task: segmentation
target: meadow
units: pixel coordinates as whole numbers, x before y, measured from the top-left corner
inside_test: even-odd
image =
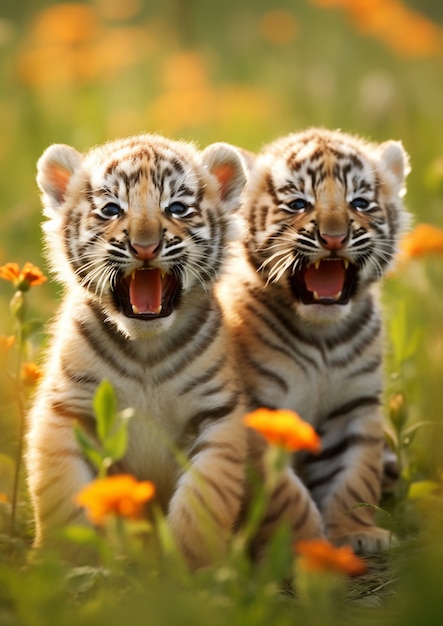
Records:
[[[376,624],[380,626],[440,626],[443,622],[443,425],[441,410],[443,403],[443,5],[436,0],[240,0],[212,3],[202,0],[94,0],[68,3],[24,0],[0,8],[0,265],[32,263],[46,273],[40,230],[41,211],[35,176],[37,159],[50,143],[67,143],[81,150],[110,139],[146,131],[195,141],[201,147],[220,139],[254,151],[278,136],[312,126],[338,128],[377,141],[400,139],[412,160],[406,202],[415,223],[431,226],[414,230],[400,262],[383,284],[386,337],[385,409],[387,437],[401,459],[401,480],[382,501],[378,519],[400,538],[389,553],[368,559],[368,572],[356,577],[308,568],[287,549],[285,534],[276,536],[268,559],[258,568],[252,568],[240,544],[233,545],[225,564],[190,575],[170,544],[163,519],[155,521],[160,547],[145,552],[138,543],[138,525],[110,525],[102,538],[72,530],[70,540],[88,545],[96,556],[91,563],[70,567],[55,552],[36,557],[30,549],[34,528],[21,465],[25,409],[38,375],[38,362],[45,345],[45,325],[56,312],[59,288],[51,281],[30,280],[30,289],[18,297],[12,280],[0,280],[0,625],[15,626],[90,624],[227,624],[246,626],[302,624]],[[282,582],[295,572],[295,592]],[[151,526],[140,530],[151,537]]]

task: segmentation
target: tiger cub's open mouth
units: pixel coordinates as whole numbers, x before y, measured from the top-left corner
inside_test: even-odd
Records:
[[[297,269],[289,279],[294,296],[305,304],[346,304],[354,294],[357,288],[357,279],[358,269],[356,265],[344,259],[334,257],[323,259]]]
[[[125,316],[149,321],[157,318],[170,316],[177,304],[181,290],[180,282],[171,274],[166,273],[156,268],[143,268],[132,272],[128,276],[117,281],[114,293],[115,302],[117,307]]]

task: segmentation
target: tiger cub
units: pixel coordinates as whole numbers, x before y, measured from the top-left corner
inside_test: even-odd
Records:
[[[388,547],[390,534],[373,523],[374,507],[359,504],[377,505],[379,501],[382,466],[383,433],[380,407],[382,388],[382,334],[380,309],[376,293],[376,284],[393,260],[399,235],[407,225],[408,217],[401,200],[408,171],[408,158],[401,144],[392,140],[376,146],[348,134],[320,129],[312,129],[278,139],[262,151],[252,165],[242,212],[248,224],[248,231],[238,255],[219,287],[219,297],[237,344],[250,406],[284,407],[294,410],[315,426],[322,438],[323,448],[320,455],[298,454],[294,460],[294,467],[310,491],[323,516],[327,536],[336,543],[349,542],[356,551],[369,553]]]
[[[158,500],[166,512],[173,535],[192,569],[220,557],[244,507],[246,466],[249,434],[241,421],[246,409],[239,377],[235,373],[234,354],[226,348],[228,339],[221,312],[212,290],[230,239],[234,236],[234,216],[245,181],[243,160],[235,149],[223,143],[213,144],[200,153],[193,146],[154,135],[144,135],[108,143],[83,155],[67,145],[51,145],[39,159],[37,179],[45,208],[44,230],[50,264],[66,290],[52,333],[43,378],[30,413],[27,460],[28,482],[36,520],[36,547],[46,543],[56,529],[70,523],[87,523],[84,513],[74,502],[75,496],[95,475],[74,438],[73,424],[76,420],[94,434],[93,396],[100,381],[108,378],[116,391],[120,410],[130,406],[136,414],[130,419],[128,450],[117,470],[155,482]],[[189,458],[189,466],[179,468],[170,446],[180,449]],[[312,503],[306,532],[316,526],[321,533],[321,521]]]

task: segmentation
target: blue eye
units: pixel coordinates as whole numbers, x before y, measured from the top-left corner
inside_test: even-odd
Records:
[[[370,203],[367,199],[359,197],[353,199],[350,203],[354,209],[359,210],[365,210],[369,207]]]
[[[301,198],[297,198],[287,203],[286,208],[287,206],[287,209],[294,213],[306,211],[310,206],[310,204],[308,201]]]
[[[103,207],[97,212],[99,216],[103,217],[106,219],[110,219],[116,217],[118,217],[121,213],[122,212],[121,208],[118,204],[114,203],[109,203]]]
[[[166,209],[168,214],[174,217],[183,218],[188,216],[195,212],[194,208],[188,206],[180,202],[173,202]]]

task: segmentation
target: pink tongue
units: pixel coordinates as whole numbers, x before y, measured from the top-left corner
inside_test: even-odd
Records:
[[[156,269],[150,270],[140,270],[136,271],[133,277],[131,277],[129,288],[129,296],[131,305],[137,309],[133,312],[142,314],[147,313],[159,313],[161,308],[162,296],[162,284],[160,271]]]
[[[339,260],[335,261],[321,261],[317,270],[314,265],[310,265],[305,274],[304,278],[306,287],[309,291],[317,293],[320,298],[326,298],[335,296],[342,291],[344,285],[345,273],[342,261]]]

